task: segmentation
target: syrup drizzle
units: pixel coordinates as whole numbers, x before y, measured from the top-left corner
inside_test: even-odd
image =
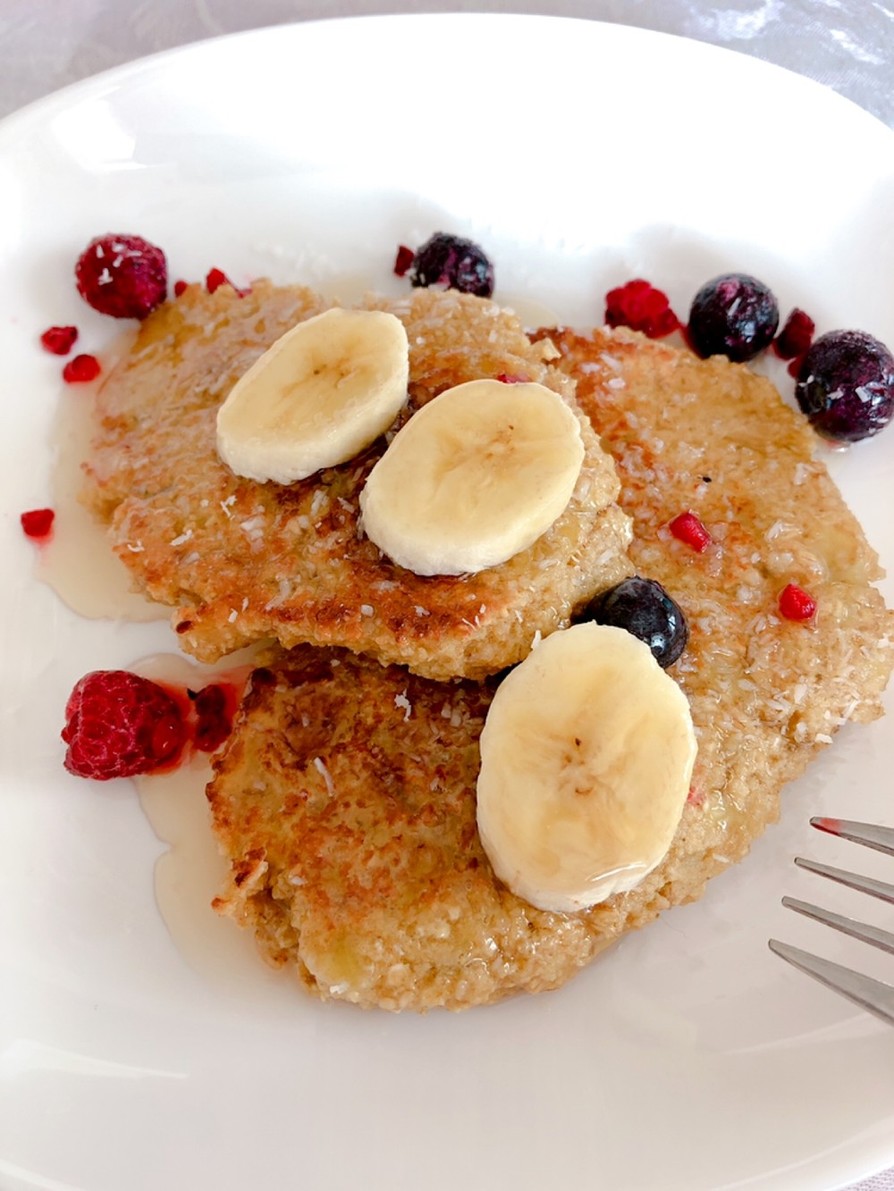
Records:
[[[82,461],[89,456],[91,442],[96,433],[93,409],[93,392],[87,390],[61,394],[53,431],[54,465],[52,481],[52,503],[56,514],[51,538],[40,552],[36,564],[36,577],[51,587],[69,608],[88,619],[111,619],[141,622],[167,619],[170,610],[131,590],[130,577],[124,565],[111,551],[103,526],[78,499],[83,483]]]

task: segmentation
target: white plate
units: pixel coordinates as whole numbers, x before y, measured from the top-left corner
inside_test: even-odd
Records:
[[[847,906],[847,893],[817,887],[790,864],[798,850],[873,870],[875,861],[808,834],[810,812],[886,818],[894,751],[894,720],[849,730],[786,797],[784,820],[697,905],[673,911],[557,992],[463,1015],[393,1016],[322,1005],[287,988],[243,950],[230,978],[195,965],[172,941],[153,898],[153,865],[163,851],[125,782],[93,787],[63,774],[58,731],[67,690],[86,669],[119,664],[172,645],[168,627],[81,620],[31,575],[33,548],[19,531],[18,512],[47,502],[59,362],[37,349],[36,334],[50,323],[77,322],[84,347],[108,345],[111,325],[81,304],[70,281],[74,256],[94,233],[135,230],[166,247],[174,276],[197,277],[216,264],[239,280],[262,273],[321,282],[348,275],[394,289],[393,249],[445,227],[474,235],[497,261],[498,295],[536,299],[568,322],[595,323],[607,287],[637,274],[664,285],[683,312],[698,283],[724,268],[751,270],[816,317],[820,330],[851,324],[893,343],[894,137],[860,109],[804,79],[715,48],[622,27],[525,17],[432,16],[348,21],[263,30],[168,53],[78,85],[12,117],[0,130],[0,316],[4,669],[2,703],[3,830],[0,834],[5,1102],[0,1118],[0,1185],[62,1191],[241,1190],[253,1186],[321,1188],[596,1187],[637,1191],[834,1187],[894,1162],[894,1033],[784,966],[765,946],[770,934],[873,968],[875,955],[779,909],[784,891]],[[894,431],[832,459],[836,475],[883,557],[894,565]]]

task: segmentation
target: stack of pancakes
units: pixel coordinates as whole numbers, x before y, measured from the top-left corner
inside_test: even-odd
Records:
[[[878,561],[822,464],[813,459],[815,435],[766,380],[721,358],[702,359],[622,330],[579,335],[557,327],[528,336],[514,316],[488,300],[420,289],[402,301],[368,300],[404,321],[410,344],[410,400],[390,432],[352,461],[292,485],[261,484],[232,475],[215,452],[215,411],[239,376],[288,328],[328,305],[310,290],[259,283],[244,297],[224,286],[211,295],[194,286],[143,322],[136,343],[99,392],[101,432],[88,466],[88,498],[141,591],[175,609],[172,622],[185,651],[210,662],[248,643],[271,641],[270,665],[255,671],[208,790],[214,831],[232,869],[216,908],[254,931],[262,953],[275,965],[290,967],[316,995],[391,1009],[459,1008],[558,986],[626,930],[645,924],[668,906],[699,897],[708,878],[739,859],[778,811],[780,791],[847,721],[874,720],[894,661],[894,618],[874,586]],[[689,698],[699,749],[690,797],[668,856],[635,890],[573,915],[536,910],[496,880],[478,838],[475,813],[478,737],[501,671],[524,658],[539,638],[568,625],[592,597],[633,573],[660,581],[683,609],[691,629],[688,649],[669,671]],[[569,507],[533,546],[491,570],[460,577],[419,577],[391,563],[362,535],[357,495],[394,429],[440,391],[468,380],[505,375],[539,381],[558,392],[581,418],[586,460]],[[779,616],[778,594],[789,581],[809,589],[819,605],[814,620],[794,623]],[[701,554],[671,536],[667,523],[689,509],[709,528],[713,543]]]

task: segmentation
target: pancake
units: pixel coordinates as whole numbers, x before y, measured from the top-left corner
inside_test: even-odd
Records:
[[[367,475],[385,448],[388,434],[350,462],[291,485],[263,484],[235,476],[218,458],[215,447],[215,411],[237,379],[287,328],[327,307],[311,290],[258,283],[243,297],[226,285],[210,295],[196,285],[143,321],[132,349],[106,381],[97,397],[101,428],[87,467],[86,501],[108,525],[113,548],[131,572],[136,586],[157,602],[175,607],[172,621],[183,649],[207,663],[257,640],[343,646],[439,679],[490,674],[525,656],[535,635],[566,625],[575,607],[630,572],[625,553],[630,523],[615,502],[618,484],[613,464],[573,401],[573,380],[545,362],[555,353],[545,344],[532,345],[514,316],[491,302],[451,291],[418,290],[394,303],[370,298],[367,306],[393,311],[406,325],[410,344],[410,398],[392,430],[441,390],[467,380],[504,374],[540,381],[564,396],[580,420],[585,449],[584,464],[568,508],[536,543],[501,565],[469,576],[423,578],[393,564],[361,533],[357,498]]]
[[[478,739],[496,681],[439,683],[338,651],[302,649],[256,675],[208,789],[213,827],[232,874],[215,907],[255,933],[260,951],[274,965],[290,970],[317,996],[392,1010],[483,1005],[520,991],[535,992],[560,986],[623,933],[651,922],[663,909],[700,897],[708,880],[745,855],[752,841],[778,814],[780,793],[848,722],[875,719],[894,658],[894,619],[872,582],[880,575],[877,558],[813,450],[814,434],[767,381],[721,359],[705,360],[627,332],[550,332],[584,407],[615,459],[621,481],[621,502],[635,522],[631,558],[638,573],[661,581],[683,608],[691,628],[688,648],[669,671],[688,696],[699,747],[690,796],[668,855],[635,889],[578,914],[541,912],[510,893],[494,876],[477,835],[475,815]],[[818,601],[817,615],[809,622],[787,621],[778,614],[778,593],[790,581],[805,586]],[[713,542],[700,554],[669,534],[667,523],[684,509],[697,512]]]

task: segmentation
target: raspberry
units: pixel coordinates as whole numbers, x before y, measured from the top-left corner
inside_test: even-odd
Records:
[[[671,521],[668,527],[673,536],[688,545],[697,552],[702,553],[712,541],[710,534],[698,517],[689,510],[680,514]]]
[[[780,594],[778,603],[780,613],[784,618],[795,621],[805,621],[810,619],[815,615],[817,607],[816,599],[795,584],[789,583]]]
[[[782,360],[790,360],[803,356],[809,348],[811,344],[815,327],[814,321],[802,310],[795,308],[790,313],[782,329],[773,343],[773,349]]]
[[[23,530],[26,536],[36,539],[44,538],[48,536],[51,530],[55,515],[54,509],[49,508],[42,508],[21,513],[20,519]]]
[[[221,684],[210,684],[196,693],[189,692],[194,704],[196,715],[196,724],[194,734],[194,742],[197,749],[204,752],[214,752],[228,737],[232,728],[232,722],[235,703],[235,693],[232,689]]]
[[[167,292],[167,265],[163,251],[139,236],[124,234],[109,234],[93,239],[78,259],[75,271],[78,291],[88,304],[101,313],[114,317],[143,319],[165,300]]]
[[[609,327],[625,326],[640,332],[653,339],[665,337],[681,327],[680,321],[670,307],[668,296],[643,279],[634,279],[619,287],[608,292],[606,297],[605,321]]]
[[[187,735],[180,709],[175,701],[163,688],[147,679],[123,670],[91,671],[74,686],[66,706],[66,723],[61,735],[68,746],[64,762],[65,768],[75,775],[101,780],[147,773],[176,761],[183,749]]]
[[[404,277],[414,262],[415,258],[415,253],[412,249],[405,245],[399,245],[397,252],[393,269],[394,274],[399,277]]]
[[[101,371],[101,365],[96,357],[89,354],[79,354],[66,363],[62,373],[65,383],[85,383],[90,382],[97,378]]]
[[[78,329],[73,326],[54,326],[49,328],[41,335],[40,340],[44,349],[53,354],[66,356],[73,346],[78,336]]]

